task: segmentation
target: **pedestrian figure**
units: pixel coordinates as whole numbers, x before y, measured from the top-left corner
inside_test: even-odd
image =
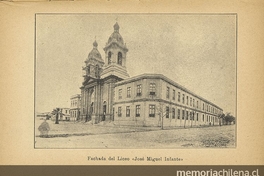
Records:
[[[46,120],[45,118],[44,122],[42,122],[40,126],[39,125],[38,129],[40,132],[40,137],[46,137],[47,138],[48,137],[48,133],[50,129],[49,125],[46,121]]]

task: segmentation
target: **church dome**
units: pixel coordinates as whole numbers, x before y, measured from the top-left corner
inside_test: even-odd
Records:
[[[95,40],[93,44],[93,49],[91,51],[88,55],[88,59],[86,60],[93,59],[91,58],[98,60],[98,61],[103,62],[103,60],[100,53],[97,48],[98,44]]]
[[[125,47],[124,41],[122,37],[119,32],[119,28],[120,28],[117,22],[116,22],[114,26],[112,27],[114,27],[114,31],[109,38],[107,44],[106,42],[106,47],[104,48],[108,48],[112,43],[116,43],[117,44],[121,47],[127,50],[126,45]]]
[[[122,37],[119,32],[119,28],[120,28],[117,22],[116,22],[114,26],[112,27],[114,27],[114,31],[111,35],[108,40],[108,44],[110,44],[112,42],[117,42],[122,44],[123,46],[124,44],[124,42]]]

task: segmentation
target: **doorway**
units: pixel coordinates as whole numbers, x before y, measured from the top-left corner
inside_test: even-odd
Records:
[[[102,121],[105,121],[106,111],[106,105],[103,105],[103,114]]]

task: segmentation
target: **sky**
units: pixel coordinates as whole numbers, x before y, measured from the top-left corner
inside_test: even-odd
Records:
[[[70,107],[70,98],[72,95],[79,94],[83,80],[82,73],[82,67],[89,53],[93,47],[92,43],[96,40],[98,44],[98,49],[101,54],[103,59],[105,59],[105,54],[103,49],[110,36],[114,31],[113,26],[117,21],[120,27],[119,31],[124,40],[128,49],[127,58],[127,71],[131,77],[146,73],[159,73],[171,79],[193,92],[217,105],[222,108],[224,112],[229,112],[236,116],[236,15],[198,14],[84,14],[37,14],[36,19],[36,53],[35,102],[36,112],[48,112],[57,107]]]

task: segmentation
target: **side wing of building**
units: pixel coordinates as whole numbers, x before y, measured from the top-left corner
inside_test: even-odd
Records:
[[[144,74],[139,76],[138,76],[116,83],[115,87],[114,108],[114,118],[117,123],[124,125],[154,126],[185,126],[216,125],[220,124],[219,115],[222,114],[222,109],[216,105],[193,93],[175,82],[160,74]]]

